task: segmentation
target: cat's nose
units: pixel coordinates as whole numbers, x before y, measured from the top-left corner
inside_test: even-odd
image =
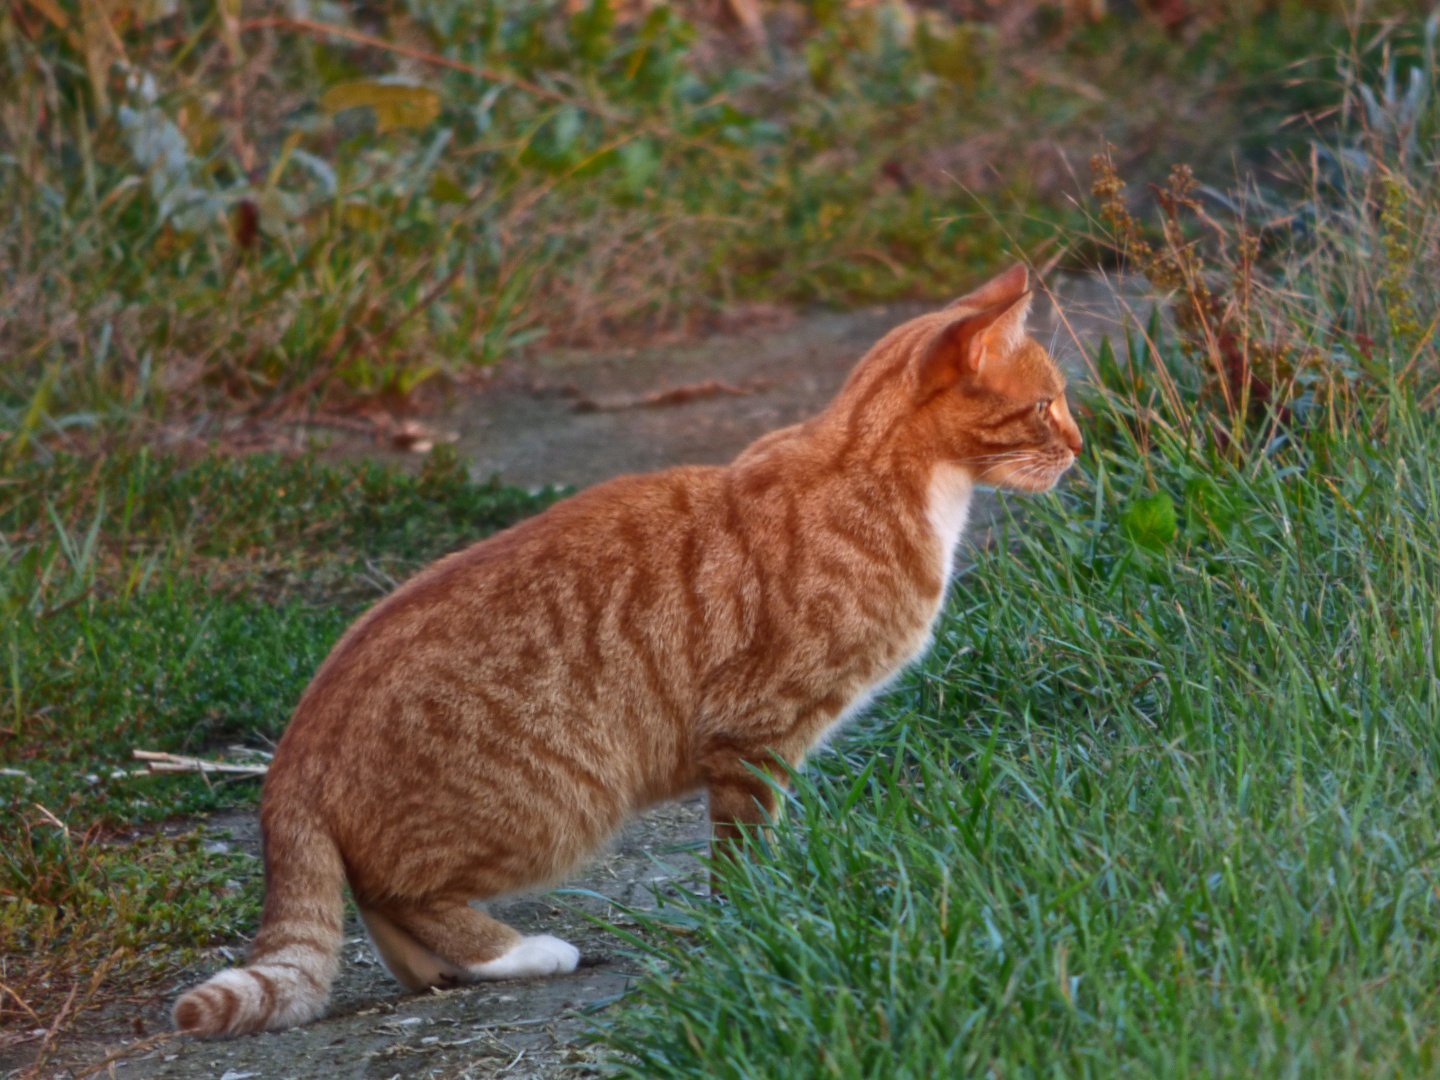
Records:
[[[1063,432],[1063,436],[1066,444],[1073,453],[1078,456],[1083,447],[1083,439],[1077,427],[1072,424],[1066,426]]]

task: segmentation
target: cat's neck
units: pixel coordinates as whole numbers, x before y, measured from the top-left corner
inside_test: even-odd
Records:
[[[734,464],[739,471],[784,476],[807,492],[818,493],[819,487],[812,478],[825,477],[828,498],[835,498],[834,481],[853,488],[853,505],[884,506],[883,523],[908,535],[911,543],[934,552],[942,597],[953,570],[956,549],[965,529],[975,484],[971,469],[920,452],[918,447],[882,438],[856,436],[856,425],[836,409],[806,423],[772,433],[750,447]]]

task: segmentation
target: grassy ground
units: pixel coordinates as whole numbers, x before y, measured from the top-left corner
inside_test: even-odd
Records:
[[[0,13],[0,277],[6,284],[0,303],[0,429],[36,431],[76,446],[203,407],[269,417],[321,404],[398,403],[436,374],[463,375],[533,341],[583,342],[743,320],[748,305],[944,297],[1015,248],[1052,254],[1058,224],[1075,224],[1073,171],[1107,135],[1141,173],[1182,157],[1222,184],[1233,177],[1232,153],[1261,162],[1275,149],[1279,122],[1330,102],[1338,55],[1357,40],[1338,3],[1321,0],[1147,5],[1188,16],[1171,22],[1124,5],[1097,21],[1064,14],[1062,4],[850,5],[819,1],[770,7],[767,46],[748,50],[701,5],[562,4],[547,0],[306,5],[260,0],[19,0]]]
[[[1435,326],[1440,265],[1434,99],[1409,90],[1409,68],[1434,85],[1419,27],[1395,25],[1396,85],[1361,72],[1349,86],[1351,125],[1314,160],[1307,190],[1221,222],[1179,173],[1160,198],[1175,216],[1139,231],[1113,173],[1101,166],[1090,248],[1107,245],[1173,295],[1173,331],[1143,320],[1096,357],[1097,385],[1085,405],[1086,454],[1064,493],[1025,505],[1024,517],[957,587],[933,657],[868,723],[802,779],[763,860],[731,869],[728,904],[669,905],[647,941],[655,974],[603,1034],[637,1076],[1196,1075],[1427,1075],[1440,1053],[1437,672]],[[423,301],[455,269],[455,310],[521,280],[527,313],[576,264],[562,242],[531,276],[488,278],[434,244],[438,235],[473,248],[435,180],[385,225],[356,231],[345,199],[244,249],[239,232],[167,233],[149,183],[131,185],[95,216],[17,212],[6,227],[6,441],[0,485],[0,800],[0,1024],[44,1027],[157,978],[196,949],[254,926],[259,876],[249,861],[144,827],[254,796],[250,787],[135,776],[129,749],[265,749],[319,659],[355,612],[425,561],[553,499],[472,482],[442,450],[418,476],[297,459],[168,456],[145,448],[67,457],[67,436],[162,417],[154,395],[266,406],[330,370],[357,394],[387,386],[361,369],[375,355],[404,373],[454,330]],[[561,116],[540,111],[510,173],[453,134],[431,170],[490,160],[511,202],[561,176],[526,210],[570,230],[628,205],[642,222],[708,170],[715,145],[659,141],[664,179],[620,201],[621,155],[593,183],[526,164]],[[850,256],[795,275],[740,245],[685,287],[724,298],[724,269],[740,296],[885,296]],[[905,206],[913,239],[944,207],[894,180],[846,194],[858,230]],[[1106,26],[1076,28],[1059,54],[1120,67],[1176,48],[1157,30],[1127,54]],[[829,235],[775,210],[730,235],[784,236],[784,257],[821,259]],[[88,164],[72,192],[0,161],[28,207],[84,204]],[[845,168],[787,166],[780,150],[765,161],[799,198],[848,182]],[[435,144],[404,130],[349,143],[356,162]],[[788,110],[835,104],[835,131],[852,131],[846,85],[815,83]],[[966,263],[951,249],[899,266],[937,281]],[[133,165],[95,159],[96,197],[103,203]],[[100,235],[121,249],[85,248],[94,279],[73,275],[80,244]],[[341,263],[386,286],[346,294]],[[1252,21],[1256,51],[1284,43]],[[521,120],[495,111],[482,140]],[[1186,42],[1198,67],[1218,46]],[[351,318],[362,294],[380,322]],[[204,15],[194,49],[220,31]],[[244,335],[275,328],[262,349]]]

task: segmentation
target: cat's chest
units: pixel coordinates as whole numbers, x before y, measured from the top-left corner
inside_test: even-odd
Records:
[[[880,677],[885,680],[926,653],[932,643],[934,627],[939,618],[954,568],[957,551],[967,523],[974,486],[967,475],[954,467],[942,466],[933,477],[928,494],[926,522],[929,528],[929,553],[940,579],[939,593],[930,594],[920,601],[909,620],[909,631],[893,662]]]
[[[905,615],[891,624],[869,660],[852,673],[848,683],[847,704],[831,720],[820,727],[815,734],[816,741],[822,743],[848,720],[859,714],[911,663],[920,658],[929,650],[953,568],[956,551],[966,524],[973,487],[967,476],[945,474],[932,483],[926,518],[929,529],[930,554],[941,577],[939,593],[914,598]],[[903,628],[897,638],[894,633],[896,626]]]
[[[956,469],[943,466],[930,485],[925,521],[928,531],[928,557],[934,560],[930,570],[940,578],[938,591],[927,590],[902,602],[900,618],[891,623],[882,662],[873,670],[871,677],[877,684],[882,684],[908,664],[918,659],[929,649],[953,571],[958,548],[967,523],[973,490],[973,485],[968,476]]]
[[[927,508],[926,517],[932,533],[934,551],[938,554],[942,576],[941,594],[932,614],[932,619],[937,616],[953,572],[955,557],[968,520],[974,489],[973,482],[967,473],[955,466],[941,465],[932,476],[927,495]]]

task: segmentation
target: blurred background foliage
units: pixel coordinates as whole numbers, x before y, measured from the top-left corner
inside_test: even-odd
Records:
[[[1162,161],[1199,161],[1202,178],[1224,183],[1297,147],[1325,120],[1346,55],[1375,57],[1412,2],[1369,11],[1364,27],[1329,0],[1136,0],[865,2],[841,0],[357,0],[7,0],[0,13],[0,422],[10,457],[39,440],[71,447],[196,411],[265,418],[313,406],[400,402],[435,377],[462,378],[531,343],[586,344],[744,324],[757,305],[943,298],[1017,248],[1053,257],[1057,228],[1075,224],[1076,169],[1105,137],[1124,148],[1126,175],[1158,178]]]

